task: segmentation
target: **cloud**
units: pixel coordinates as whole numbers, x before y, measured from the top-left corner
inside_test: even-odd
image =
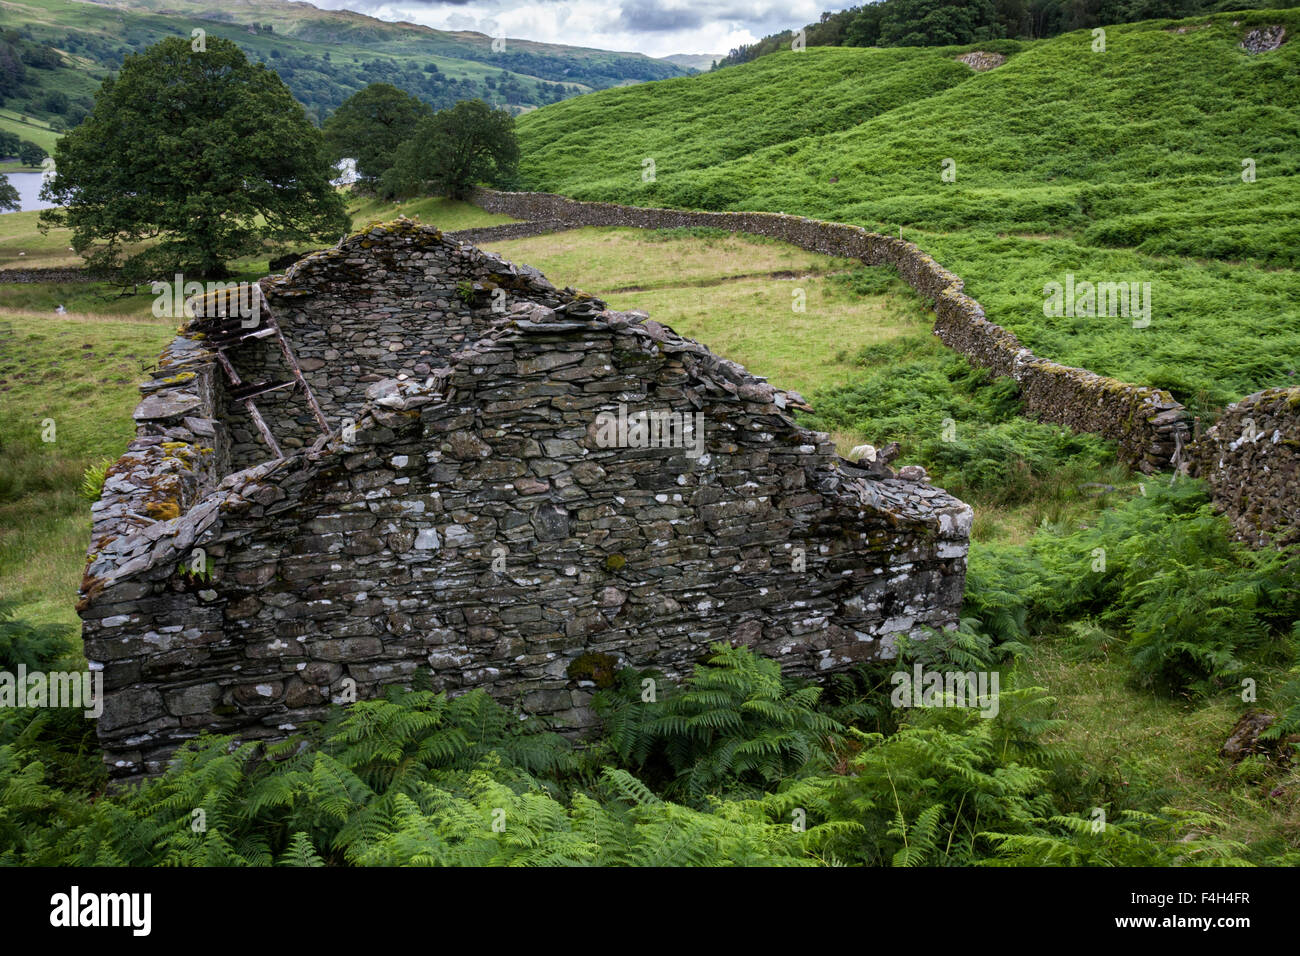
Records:
[[[667,7],[645,0],[633,0],[621,7],[621,24],[630,31],[662,32],[697,29],[714,19],[712,12],[701,6],[684,9]]]
[[[763,36],[816,21],[823,10],[850,7],[845,0],[595,0],[312,0],[317,6],[327,9],[348,9],[389,21],[403,20],[445,30],[473,30],[490,34],[501,32],[511,38],[620,51],[634,51],[657,57],[677,53],[719,54]]]

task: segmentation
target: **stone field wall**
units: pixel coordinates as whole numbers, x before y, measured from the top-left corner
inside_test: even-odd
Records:
[[[964,293],[962,279],[942,267],[913,243],[852,226],[775,213],[686,211],[578,201],[546,193],[509,193],[480,189],[471,198],[479,207],[519,219],[585,225],[654,228],[708,227],[771,237],[809,250],[896,268],[906,282],[935,303],[935,332],[944,343],[994,374],[1016,379],[1027,416],[1116,440],[1120,459],[1147,473],[1168,468],[1188,437],[1188,412],[1164,390],[1130,384],[1037,357],[1008,330],[986,320],[981,304]]]

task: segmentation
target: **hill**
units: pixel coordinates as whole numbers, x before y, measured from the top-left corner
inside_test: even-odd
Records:
[[[318,122],[352,94],[372,82],[389,82],[443,109],[461,99],[478,97],[520,112],[593,89],[687,74],[683,67],[642,55],[506,39],[504,49],[494,51],[493,38],[477,33],[439,31],[410,23],[391,23],[348,11],[331,11],[283,0],[253,0],[221,6],[187,0],[128,0],[122,3],[93,0],[20,0],[0,6],[0,32],[50,54],[30,58],[20,89],[6,91],[5,107],[46,120],[57,118],[73,126],[90,106],[92,95],[104,78],[120,67],[123,58],[169,36],[190,36],[195,28],[235,41],[250,59],[272,66]]]
[[[963,53],[991,47],[895,48],[822,48],[784,52],[700,76],[598,93],[538,110],[520,121],[524,186],[594,200],[713,209],[758,209],[855,223],[911,238],[962,277],[994,321],[1012,328],[1036,353],[1128,380],[1159,385],[1204,413],[1262,387],[1292,383],[1300,364],[1300,158],[1300,48],[1293,42],[1254,56],[1240,46],[1249,30],[1273,23],[1300,30],[1300,10],[1235,12],[1192,21],[1156,21],[1106,28],[1106,50],[1094,53],[1089,30],[1033,42],[998,41],[1005,63],[981,73],[956,60]],[[1091,281],[1151,282],[1150,326],[1136,330],[1122,317],[1045,317],[1044,285],[1070,275]],[[646,157],[656,163],[652,182],[641,178]]]
[[[659,58],[662,60],[692,71],[704,71],[710,69],[713,64],[723,58],[723,54],[675,54]]]

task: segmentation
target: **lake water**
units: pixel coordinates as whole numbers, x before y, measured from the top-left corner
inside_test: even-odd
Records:
[[[42,184],[42,172],[12,172],[5,174],[9,182],[19,193],[21,204],[19,211],[28,211],[52,208],[55,204],[39,200],[39,194]]]
[[[6,173],[9,183],[15,187],[19,193],[21,204],[18,211],[30,211],[51,208],[56,204],[43,201],[39,198],[44,173],[38,172],[14,172]],[[333,181],[335,185],[349,184],[356,181],[355,160],[345,159],[335,166],[341,177]]]

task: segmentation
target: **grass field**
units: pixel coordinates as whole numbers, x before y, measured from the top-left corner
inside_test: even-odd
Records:
[[[858,296],[829,277],[847,274],[857,263],[806,252],[793,246],[728,235],[672,238],[672,233],[647,233],[641,230],[591,228],[526,239],[484,243],[485,248],[536,267],[559,282],[600,295],[616,310],[638,309],[781,386],[806,393],[846,383],[856,372],[855,351],[845,343],[871,344],[906,333],[925,334],[931,322],[920,303],[893,294],[873,297]],[[803,295],[804,311],[795,312],[796,292]]]
[[[1218,835],[1257,849],[1295,847],[1300,839],[1300,770],[1277,770],[1262,762],[1248,761],[1232,768],[1217,753],[1243,708],[1241,702],[1232,696],[1220,696],[1193,704],[1134,688],[1126,682],[1120,652],[1102,660],[1082,661],[1062,641],[1036,641],[1024,662],[1023,680],[1046,688],[1057,701],[1056,716],[1062,721],[1052,737],[1061,746],[1078,752],[1095,780],[1111,780],[1117,803],[1151,809],[1167,806],[1208,815],[1221,823]],[[1266,690],[1279,688],[1285,677],[1271,669],[1261,683]]]
[[[0,108],[0,130],[14,133],[22,139],[32,142],[44,149],[48,154],[53,154],[56,143],[60,135],[51,128],[48,122],[28,114],[22,114],[12,109]],[[5,171],[24,168],[17,164],[6,164]]]
[[[1259,388],[1293,383],[1300,372],[1300,88],[1300,44],[1252,57],[1237,46],[1248,28],[1273,23],[1300,30],[1300,9],[1234,12],[1185,22],[1191,29],[1179,34],[1169,20],[1106,28],[1106,51],[1093,53],[1088,31],[1028,43],[997,42],[1009,60],[991,72],[975,73],[953,59],[965,49],[818,49],[779,53],[703,76],[601,92],[541,109],[520,119],[524,188],[555,191],[583,199],[708,209],[760,209],[849,222],[912,239],[964,279],[991,319],[1012,329],[1038,354],[1130,381],[1162,386],[1204,414]],[[1150,283],[1151,323],[1138,330],[1120,316],[1045,317],[1044,286],[1069,274],[1081,280]],[[646,157],[655,162],[653,182],[641,179]]]
[[[0,311],[0,445],[5,467],[0,472],[0,595],[23,601],[25,614],[36,619],[75,623],[74,605],[89,541],[89,501],[79,493],[83,471],[91,464],[119,457],[134,434],[131,412],[140,398],[137,386],[175,330],[175,321],[106,315],[54,316],[4,310]]]

